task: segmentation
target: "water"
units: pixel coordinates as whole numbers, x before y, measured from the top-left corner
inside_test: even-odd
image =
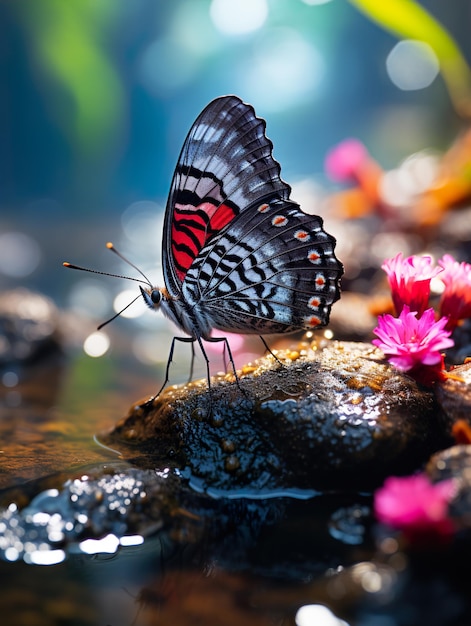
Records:
[[[183,473],[161,468],[142,470],[119,458],[116,452],[97,444],[94,434],[112,426],[126,411],[129,405],[156,385],[155,372],[126,361],[93,360],[77,354],[73,360],[53,359],[19,371],[15,386],[5,387],[0,422],[3,467],[1,476],[2,536],[0,567],[2,623],[29,626],[47,624],[88,625],[203,624],[294,624],[296,613],[305,602],[312,601],[312,589],[306,585],[332,571],[356,561],[348,541],[343,540],[338,520],[335,534],[329,529],[335,512],[358,501],[367,506],[368,497],[300,492],[256,494],[213,494],[194,489]],[[13,388],[20,402],[8,401]]]

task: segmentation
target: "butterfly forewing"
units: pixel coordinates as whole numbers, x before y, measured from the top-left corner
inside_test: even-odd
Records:
[[[240,214],[270,197],[289,198],[290,188],[280,177],[280,165],[272,158],[272,144],[265,134],[265,121],[256,117],[252,107],[233,95],[216,99],[205,108],[193,125],[185,141],[175,170],[165,216],[163,244],[163,266],[166,286],[171,296],[178,297],[188,271],[202,249]]]

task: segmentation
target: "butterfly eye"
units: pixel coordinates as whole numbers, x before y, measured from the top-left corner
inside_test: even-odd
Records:
[[[157,305],[158,304],[160,304],[162,297],[160,290],[156,289],[153,289],[151,292],[150,297],[153,303]]]
[[[143,298],[148,307],[152,310],[155,310],[160,304],[162,299],[162,295],[159,289],[154,288],[147,290],[140,286],[140,290]]]

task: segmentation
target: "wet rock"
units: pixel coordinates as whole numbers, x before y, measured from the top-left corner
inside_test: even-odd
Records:
[[[213,499],[189,489],[178,473],[167,468],[159,470],[143,470],[118,462],[105,466],[94,466],[83,470],[82,474],[68,480],[57,488],[46,485],[51,479],[36,482],[33,498],[28,501],[28,490],[11,490],[4,493],[4,500],[14,495],[14,500],[0,510],[0,559],[8,561],[24,561],[30,564],[56,564],[75,553],[98,554],[110,554],[128,546],[141,545],[146,538],[158,536],[160,541],[184,546],[193,545],[196,552],[201,551],[199,558],[211,561],[212,557],[219,563],[229,560],[232,567],[248,560],[252,549],[263,528],[281,523],[287,510],[295,507],[297,503],[284,498],[250,501],[243,499]],[[319,497],[313,504],[317,511],[317,519],[325,519],[326,503]],[[292,571],[297,572],[298,564],[292,563]],[[43,481],[47,488],[37,491]],[[18,501],[23,501],[23,506],[18,506]]]
[[[436,395],[438,401],[443,411],[447,425],[450,427],[458,420],[464,420],[471,424],[471,361],[462,365],[457,366],[450,372],[451,376],[437,386]]]
[[[432,456],[426,468],[428,473],[432,480],[436,482],[453,478],[456,482],[456,492],[454,497],[449,506],[449,515],[455,522],[458,528],[471,528],[471,445],[456,445],[439,452]],[[466,537],[467,544],[471,544],[471,538],[468,533]],[[468,549],[471,549],[471,545],[468,545]]]
[[[33,363],[52,354],[57,355],[60,351],[60,345],[57,310],[52,302],[44,296],[22,288],[2,293],[0,300],[0,367],[5,367],[12,363],[29,364]]]
[[[324,341],[299,345],[299,350],[279,352],[277,361],[270,355],[241,370],[239,385],[228,375],[213,379],[211,395],[207,393],[206,381],[171,387],[154,400],[137,404],[112,432],[102,437],[104,443],[120,450],[125,457],[147,467],[161,466],[164,462],[180,468],[193,487],[215,495],[264,495],[305,490],[305,495],[312,495],[314,490],[330,488],[361,489],[379,484],[387,475],[407,472],[416,468],[443,444],[443,435],[433,394],[419,388],[413,380],[395,370],[385,361],[381,352],[369,344]]]
[[[455,445],[438,452],[431,457],[426,467],[426,469],[432,481],[436,482],[453,478],[458,478],[462,481],[469,483],[471,486],[471,445]]]

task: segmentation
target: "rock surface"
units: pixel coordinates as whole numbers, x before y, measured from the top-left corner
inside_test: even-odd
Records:
[[[282,493],[287,490],[317,490],[329,488],[361,489],[375,486],[391,473],[400,474],[418,468],[432,452],[447,444],[438,408],[431,392],[419,388],[415,381],[397,371],[386,362],[381,351],[368,344],[321,340],[301,344],[298,350],[279,352],[277,360],[270,355],[241,370],[239,385],[230,374],[213,380],[210,396],[205,380],[168,388],[156,399],[136,405],[102,441],[121,452],[124,457],[146,467],[162,467],[164,463],[182,469],[194,487],[216,495]]]
[[[466,421],[471,424],[471,361],[456,367],[450,372],[451,376],[447,378],[444,382],[438,385],[436,392],[437,399],[443,411],[448,426],[461,419]]]
[[[59,334],[58,313],[54,304],[45,296],[22,288],[4,292],[0,300],[0,367],[7,367],[10,363],[28,365],[61,352],[61,340]]]

